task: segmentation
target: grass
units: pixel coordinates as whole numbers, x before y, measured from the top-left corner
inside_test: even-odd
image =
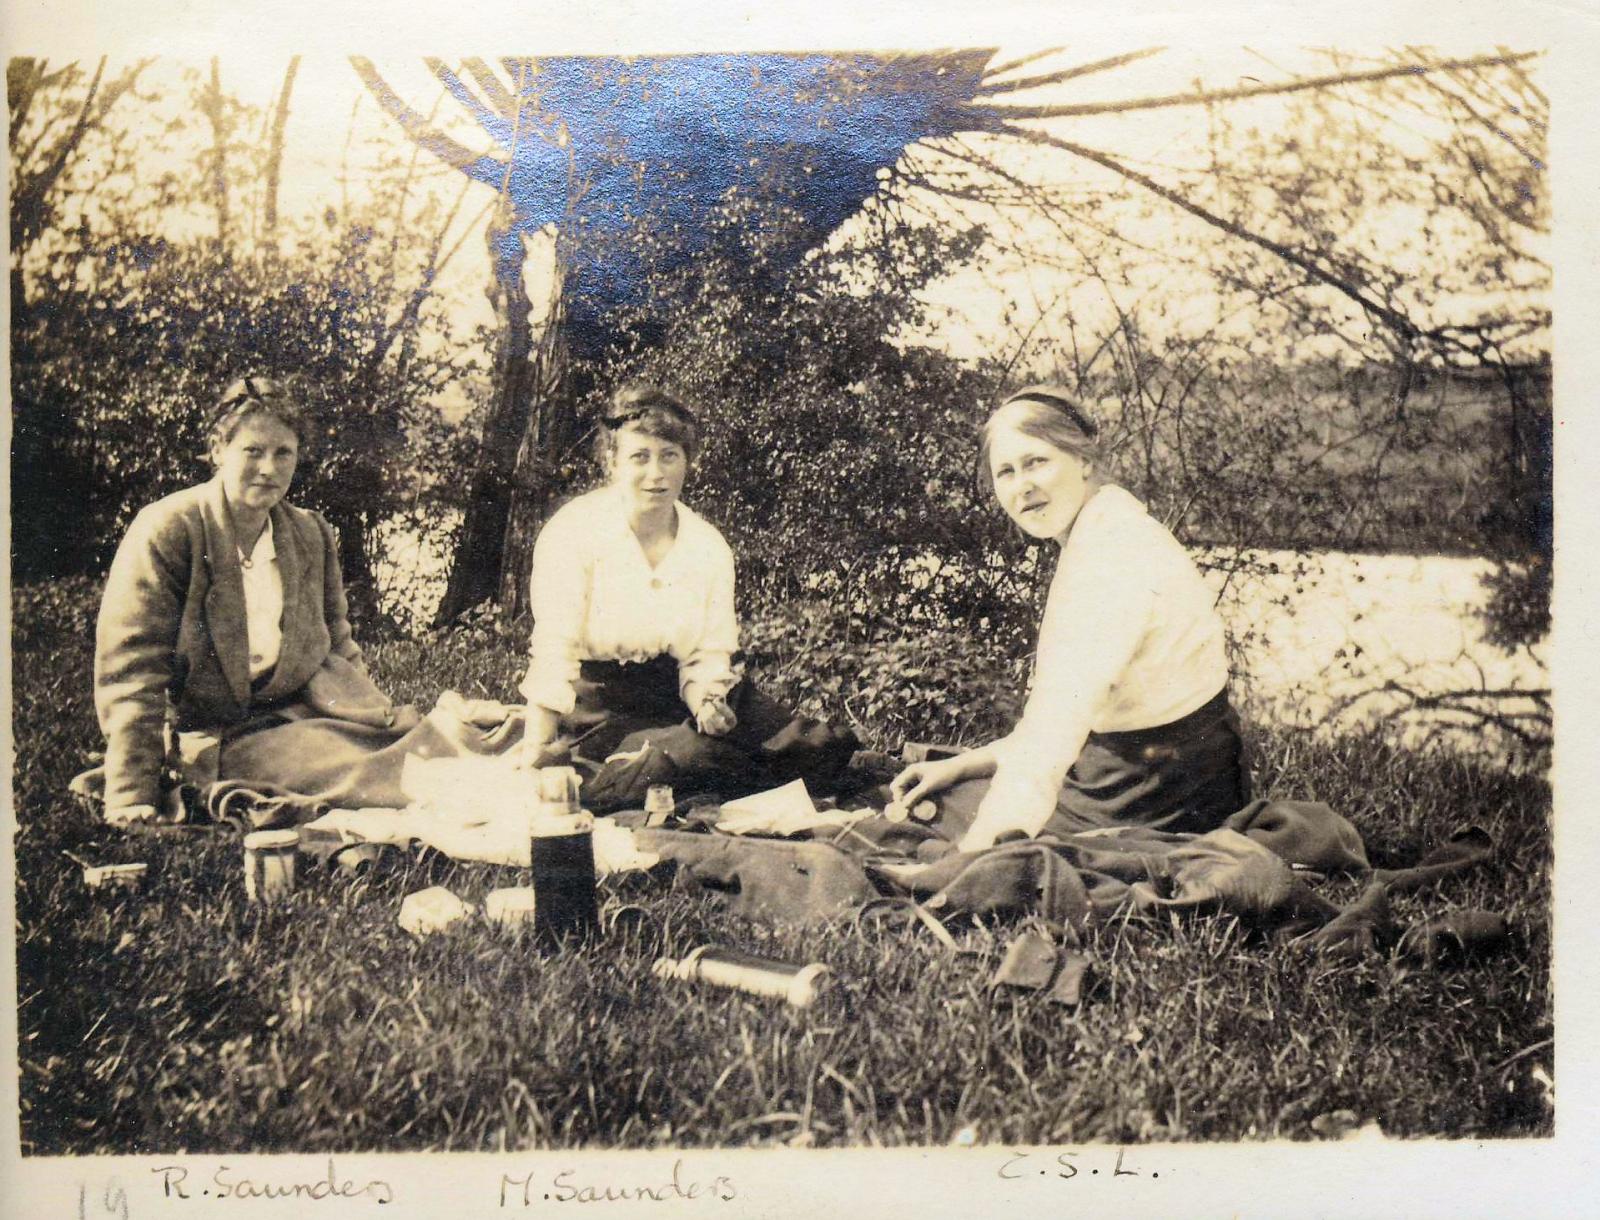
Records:
[[[108,831],[63,795],[66,781],[98,744],[89,696],[89,631],[96,589],[67,583],[14,595],[19,1043],[22,1144],[28,1154],[699,1146],[944,1144],[965,1131],[987,1143],[1314,1138],[1313,1121],[1343,1109],[1395,1136],[1497,1137],[1550,1134],[1550,795],[1546,782],[1454,756],[1399,752],[1372,736],[1326,743],[1256,730],[1250,739],[1262,791],[1330,802],[1357,823],[1377,864],[1402,863],[1463,824],[1481,823],[1498,843],[1491,865],[1395,903],[1402,923],[1457,906],[1501,910],[1517,929],[1515,951],[1446,972],[1401,975],[1385,960],[1325,963],[1224,918],[1140,918],[1102,924],[1088,938],[1093,986],[1077,1011],[985,987],[1005,945],[1005,928],[966,928],[954,954],[925,933],[880,928],[778,929],[735,920],[703,897],[637,876],[606,886],[605,904],[646,906],[673,954],[705,941],[833,965],[840,985],[809,1010],[652,977],[656,945],[640,934],[618,935],[584,951],[544,959],[523,934],[476,928],[414,942],[394,922],[403,894],[442,882],[467,897],[519,879],[511,871],[417,859],[362,880],[312,870],[287,907],[265,913],[245,904],[237,840],[215,835],[127,837]],[[373,648],[374,669],[403,696],[430,697],[446,686],[508,697],[521,660],[513,647],[466,637]],[[152,881],[137,898],[91,894],[64,849],[99,860],[148,859]]]

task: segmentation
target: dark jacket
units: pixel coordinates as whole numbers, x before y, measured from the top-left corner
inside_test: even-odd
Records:
[[[366,680],[350,629],[332,527],[321,515],[280,502],[270,512],[284,595],[281,650],[277,664],[261,691],[252,693],[242,573],[221,483],[216,479],[169,496],[140,511],[119,547],[106,584],[97,625],[94,674],[96,710],[106,741],[106,802],[109,807],[156,803],[165,745],[164,724],[170,717],[176,729],[218,731],[243,722],[253,713],[296,699],[326,664],[383,698]]]

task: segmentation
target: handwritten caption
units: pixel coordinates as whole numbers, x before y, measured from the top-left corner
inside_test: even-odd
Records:
[[[575,1166],[551,1173],[500,1173],[497,1205],[502,1209],[526,1209],[549,1203],[684,1202],[692,1201],[731,1202],[740,1194],[730,1175],[690,1175],[681,1158],[674,1160],[669,1177],[637,1175],[625,1182],[612,1178],[587,1177]],[[383,1205],[395,1201],[396,1193],[389,1180],[340,1176],[333,1158],[328,1158],[326,1172],[313,1178],[289,1176],[246,1176],[224,1162],[205,1172],[190,1165],[170,1164],[151,1168],[162,1198],[173,1201],[246,1199],[259,1200],[361,1201]],[[999,1162],[994,1174],[1002,1181],[1050,1180],[1067,1181],[1083,1176],[1113,1179],[1160,1179],[1161,1172],[1132,1164],[1127,1149],[1117,1149],[1115,1155],[1062,1151],[1011,1151]],[[115,1180],[98,1192],[79,1186],[78,1220],[106,1217],[129,1220],[129,1191]]]
[[[389,1181],[374,1178],[364,1181],[343,1177],[337,1173],[334,1159],[329,1157],[325,1175],[314,1178],[245,1176],[225,1163],[218,1164],[207,1176],[184,1165],[165,1165],[152,1168],[150,1172],[158,1177],[163,1198],[174,1200],[212,1199],[251,1199],[340,1200],[387,1204],[394,1201],[395,1193]]]
[[[499,1203],[500,1208],[527,1208],[543,1203],[646,1202],[705,1201],[730,1202],[739,1196],[731,1177],[719,1175],[704,1181],[685,1175],[682,1158],[674,1161],[670,1180],[638,1179],[625,1183],[583,1180],[578,1169],[565,1168],[544,1179],[532,1172],[521,1176],[503,1173],[500,1178]]]
[[[1132,1168],[1127,1162],[1127,1150],[1118,1148],[1108,1174],[1102,1174],[1102,1166],[1093,1165],[1078,1151],[1044,1152],[1026,1152],[1014,1151],[1001,1163],[996,1172],[1000,1180],[1017,1181],[1041,1177],[1052,1177],[1059,1180],[1070,1180],[1081,1175],[1093,1177],[1160,1179],[1159,1171]]]

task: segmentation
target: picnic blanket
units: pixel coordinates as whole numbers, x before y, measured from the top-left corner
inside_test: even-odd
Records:
[[[840,817],[824,811],[790,836],[724,833],[716,827],[721,808],[701,809],[693,827],[630,829],[625,820],[596,819],[595,850],[601,873],[668,867],[684,884],[716,894],[735,914],[771,923],[823,925],[889,906],[903,911],[948,940],[945,924],[972,917],[1016,920],[1027,925],[1013,940],[996,980],[1051,990],[1055,998],[1075,1001],[1084,971],[1071,952],[1092,922],[1131,913],[1177,910],[1235,915],[1250,925],[1293,936],[1323,954],[1354,958],[1393,942],[1407,968],[1425,968],[1495,948],[1507,939],[1505,920],[1490,911],[1449,912],[1398,934],[1388,898],[1478,866],[1494,846],[1484,831],[1470,826],[1449,837],[1408,869],[1372,869],[1356,827],[1323,803],[1266,799],[1253,801],[1215,830],[1200,834],[1116,826],[1012,841],[970,854],[956,850],[961,823],[893,821],[870,807]],[[339,810],[268,787],[229,782],[209,790],[212,820],[247,828],[300,825],[303,850],[325,857],[356,845],[424,845],[456,859],[519,866],[528,865],[527,812],[534,802],[534,778],[504,753],[406,760],[398,783],[406,806]],[[1339,905],[1320,894],[1313,884],[1332,874],[1366,879],[1355,899]],[[458,721],[489,720],[498,707],[447,707]]]

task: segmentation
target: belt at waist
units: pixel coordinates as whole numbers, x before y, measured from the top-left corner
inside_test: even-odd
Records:
[[[1092,732],[1091,738],[1113,749],[1128,748],[1140,748],[1160,742],[1188,740],[1205,736],[1213,729],[1232,715],[1225,685],[1218,693],[1194,711],[1166,724],[1139,729],[1110,732]]]
[[[676,681],[678,661],[668,653],[662,653],[641,661],[609,660],[585,660],[580,663],[580,677],[589,682],[604,682],[623,677],[633,677],[656,676],[660,674],[670,675]]]

